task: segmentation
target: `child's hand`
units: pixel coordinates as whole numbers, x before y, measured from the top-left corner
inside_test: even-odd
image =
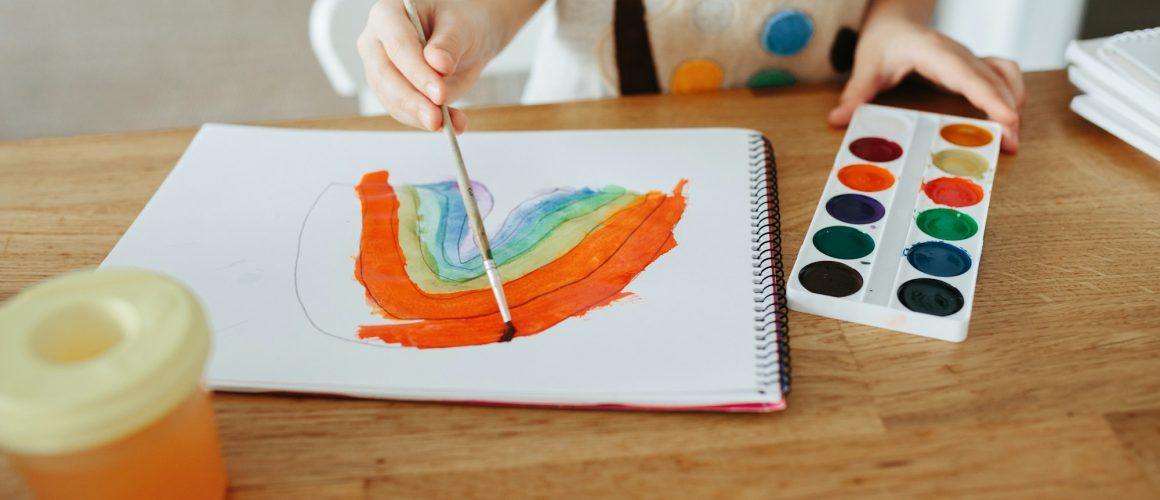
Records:
[[[830,122],[837,127],[848,124],[856,107],[873,99],[879,92],[894,86],[910,73],[915,72],[933,82],[964,96],[990,118],[1003,126],[1002,150],[1013,153],[1019,146],[1020,116],[1024,101],[1024,90],[1022,74],[1017,64],[1010,60],[994,58],[978,58],[963,46],[921,23],[899,16],[873,16],[873,11],[864,25],[855,55],[853,73],[841,97],[841,102],[829,115]]]
[[[415,8],[429,36],[427,47],[422,46],[401,0],[379,0],[370,11],[367,26],[358,39],[358,49],[365,68],[367,81],[390,115],[402,123],[433,131],[443,127],[440,105],[453,101],[462,96],[477,80],[486,62],[496,55],[510,37],[505,29],[498,28],[499,18],[495,17],[496,10],[481,2],[455,0],[437,2],[415,0]],[[449,112],[455,131],[462,132],[466,126],[466,117],[460,110],[452,108]]]

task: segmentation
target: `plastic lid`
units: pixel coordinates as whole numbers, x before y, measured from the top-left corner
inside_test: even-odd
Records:
[[[208,327],[201,306],[189,290],[172,279],[149,271],[117,269],[68,273],[48,280],[19,293],[0,308],[0,447],[19,454],[59,454],[95,448],[136,432],[169,412],[198,387],[209,348]]]

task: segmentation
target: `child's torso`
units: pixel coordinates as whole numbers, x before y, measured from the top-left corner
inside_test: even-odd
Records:
[[[659,91],[681,93],[727,88],[760,88],[833,79],[851,69],[856,36],[867,0],[773,0],[643,0],[645,22],[654,70]],[[557,0],[555,17],[541,47],[524,100],[535,102],[613,96],[621,92],[614,22],[625,22],[616,18],[616,2],[626,0]]]

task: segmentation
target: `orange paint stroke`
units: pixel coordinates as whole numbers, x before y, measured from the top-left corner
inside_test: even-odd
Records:
[[[677,244],[671,233],[683,214],[687,202],[682,192],[687,181],[681,180],[671,196],[652,191],[617,212],[568,252],[550,263],[515,280],[504,282],[518,336],[528,336],[541,332],[570,317],[576,317],[628,295],[623,289],[645,268]],[[443,294],[424,293],[406,274],[404,256],[398,240],[398,202],[385,171],[366,174],[357,189],[363,204],[363,232],[355,276],[366,289],[368,302],[388,318],[422,320],[410,323],[361,326],[359,338],[378,338],[388,343],[425,348],[488,344],[499,340],[502,324],[490,288]]]

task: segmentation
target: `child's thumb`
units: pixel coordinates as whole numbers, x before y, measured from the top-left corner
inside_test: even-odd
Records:
[[[836,126],[845,126],[851,121],[853,113],[859,105],[869,102],[877,95],[879,88],[878,78],[875,70],[867,67],[861,68],[855,67],[853,73],[847,83],[841,96],[839,105],[831,111],[828,118],[831,125]]]
[[[463,55],[467,50],[467,46],[462,37],[453,26],[447,26],[448,22],[436,26],[427,45],[424,50],[424,56],[427,62],[431,67],[445,76],[454,73]]]

